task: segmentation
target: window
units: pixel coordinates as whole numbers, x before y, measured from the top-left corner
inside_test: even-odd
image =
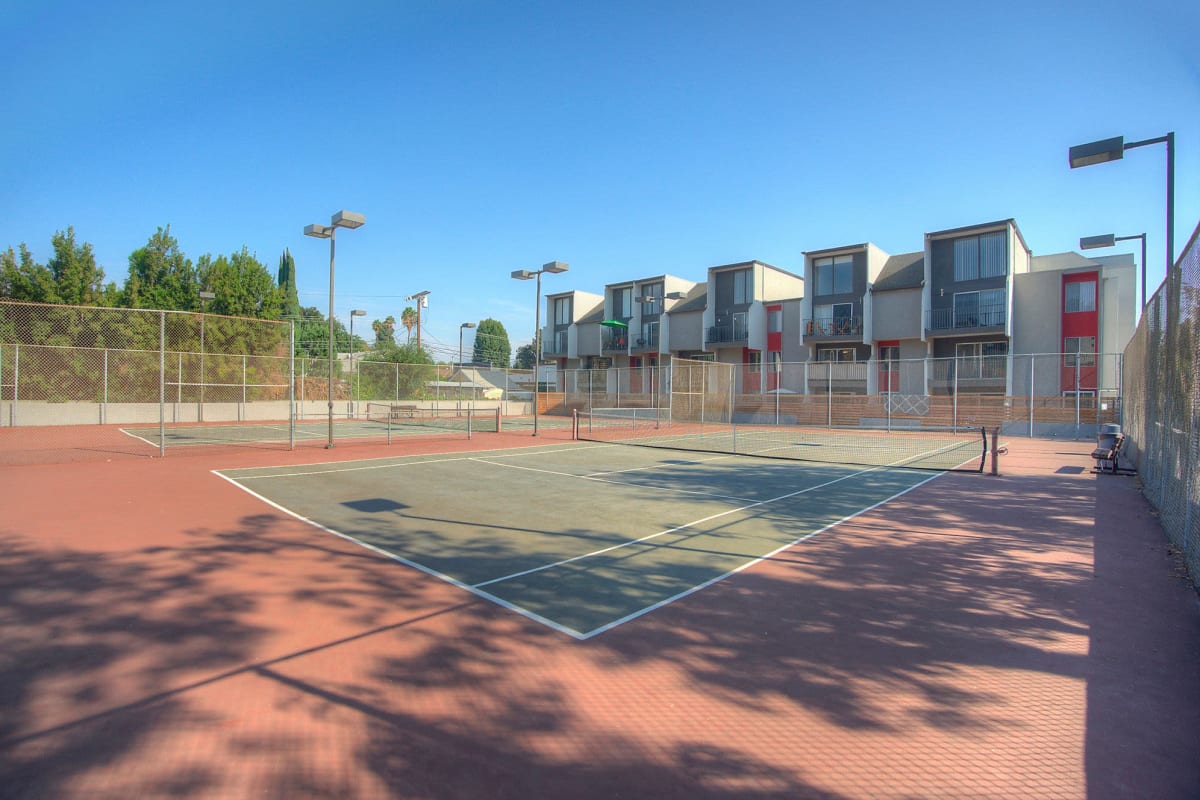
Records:
[[[1083,312],[1091,312],[1096,310],[1096,281],[1075,281],[1064,284],[1064,309],[1066,313]]]
[[[1063,366],[1067,368],[1075,368],[1077,357],[1079,366],[1094,366],[1096,362],[1096,337],[1066,337],[1064,341],[1063,358]]]
[[[770,368],[771,372],[777,374],[782,371],[782,355],[780,351],[772,351],[769,353],[770,363]]]
[[[561,326],[571,324],[571,312],[572,304],[570,296],[563,298],[556,298],[554,302],[554,317],[555,325]]]
[[[752,301],[752,273],[750,269],[745,269],[733,272],[733,303],[736,305],[746,304]]]
[[[852,362],[856,361],[856,352],[854,348],[832,348],[818,350],[818,361],[825,362]]]
[[[632,316],[632,290],[627,287],[612,290],[613,304],[613,314],[615,318],[628,319]]]
[[[1000,379],[1005,377],[1008,347],[1007,342],[972,342],[956,344],[957,377],[967,379],[971,378]]]
[[[881,346],[879,349],[879,359],[886,362],[891,361],[898,361],[900,357],[898,346]]]
[[[768,333],[782,333],[782,311],[778,308],[772,308],[768,313]]]
[[[642,302],[641,313],[642,316],[653,316],[659,314],[662,310],[663,284],[659,283],[642,285],[640,297],[649,297],[656,298],[652,302]]]
[[[966,281],[987,278],[1004,277],[1007,273],[1007,237],[1005,231],[954,240],[954,281]]]
[[[999,326],[1004,324],[1006,313],[1006,290],[1001,289],[973,292],[963,292],[954,294],[954,314],[953,327],[958,328],[966,327]]]
[[[853,256],[849,255],[815,259],[813,263],[816,274],[817,295],[837,294],[844,294],[853,292]]]
[[[656,320],[652,321],[643,321],[641,328],[641,336],[638,342],[639,347],[657,347],[659,343],[659,334],[660,322]]]
[[[747,352],[746,360],[746,364],[749,373],[756,374],[761,372],[762,356],[761,351],[753,350]]]

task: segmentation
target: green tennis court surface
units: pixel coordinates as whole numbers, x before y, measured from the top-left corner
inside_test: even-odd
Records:
[[[284,510],[580,639],[591,636],[703,587],[931,479],[930,475],[904,469],[811,465],[727,455],[691,454],[589,443],[534,448],[285,467],[227,470],[216,473]]]

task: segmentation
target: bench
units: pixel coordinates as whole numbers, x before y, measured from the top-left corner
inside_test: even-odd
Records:
[[[419,407],[415,404],[392,404],[390,407],[390,416],[394,419],[402,417],[406,417],[410,418],[415,417]]]
[[[1120,467],[1120,458],[1126,439],[1125,433],[1116,433],[1113,438],[1111,443],[1106,446],[1100,446],[1092,451],[1091,456],[1097,462],[1092,472],[1129,475],[1135,474],[1137,470]]]

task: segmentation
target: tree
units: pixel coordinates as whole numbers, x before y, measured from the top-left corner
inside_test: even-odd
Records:
[[[511,348],[506,330],[501,322],[491,318],[480,321],[476,330],[472,360],[477,363],[489,363],[493,365],[506,366],[511,362]]]
[[[375,334],[377,348],[384,348],[395,347],[394,336],[395,320],[394,316],[390,315],[383,320],[376,320],[372,322],[372,328]]]
[[[518,348],[515,358],[514,367],[518,369],[525,369],[532,370],[535,365],[535,354],[533,346],[529,343]]]
[[[171,236],[169,224],[166,228],[159,228],[144,247],[134,251],[129,258],[129,272],[125,283],[123,297],[124,303],[127,307],[173,310],[191,310],[198,307],[199,284],[196,270],[191,261],[180,251],[177,240]]]
[[[73,305],[95,305],[104,298],[104,271],[97,267],[92,247],[88,242],[77,246],[73,227],[68,227],[66,232],[56,232],[52,239],[54,255],[47,265],[55,284],[55,297],[51,302]]]
[[[277,275],[277,284],[282,296],[283,310],[285,315],[297,315],[300,311],[296,278],[296,269],[295,262],[288,249],[285,249],[284,254],[280,257]]]
[[[55,290],[53,274],[47,267],[36,262],[26,245],[22,243],[19,247],[19,255],[10,247],[0,255],[0,297],[19,301],[48,303],[54,302]]]
[[[206,306],[209,312],[233,316],[278,319],[282,308],[282,295],[266,267],[244,247],[240,251],[228,257],[220,256],[213,262],[209,256],[201,257],[199,274],[204,278],[202,283],[217,296]]]
[[[407,341],[411,342],[412,331],[418,322],[418,312],[411,306],[406,308],[402,311],[401,318],[401,323],[406,330],[407,334]]]

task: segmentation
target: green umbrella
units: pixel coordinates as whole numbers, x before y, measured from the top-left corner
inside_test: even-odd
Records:
[[[615,320],[606,320],[599,322],[600,325],[616,329],[627,329],[628,325],[625,321]]]

